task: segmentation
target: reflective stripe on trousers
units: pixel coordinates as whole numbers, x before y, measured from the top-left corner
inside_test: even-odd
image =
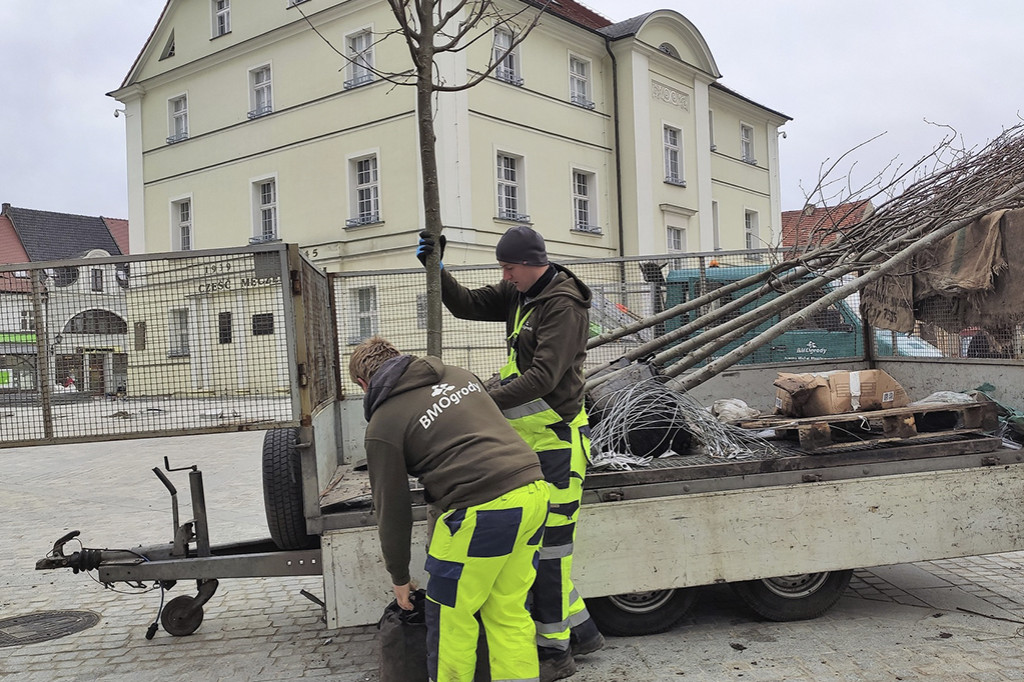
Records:
[[[569,650],[570,626],[584,622],[590,617],[583,600],[575,589],[571,579],[574,539],[590,447],[588,418],[584,408],[568,423],[542,399],[538,398],[525,404],[506,409],[503,413],[517,432],[538,455],[545,480],[549,484],[551,503],[538,564],[536,581],[531,591],[533,616],[536,623],[538,647],[548,650]],[[517,362],[517,338],[532,310],[523,315],[521,309],[517,309],[513,332],[509,339],[509,357],[499,374],[502,379],[512,379],[521,374]]]
[[[471,682],[474,676],[479,628],[476,616],[478,612],[486,633],[492,678],[496,680],[524,681],[538,679],[539,673],[534,624],[526,607],[527,595],[535,577],[537,554],[548,508],[549,486],[538,480],[481,505],[445,512],[435,523],[425,567],[429,575],[427,588],[428,672],[431,679],[440,682]]]

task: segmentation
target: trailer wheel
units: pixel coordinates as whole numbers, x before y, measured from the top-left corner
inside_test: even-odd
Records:
[[[174,636],[185,636],[190,635],[196,631],[202,623],[204,615],[202,605],[195,605],[196,599],[187,595],[181,595],[169,601],[164,607],[161,614],[161,624],[166,632]]]
[[[686,615],[695,601],[697,592],[692,588],[639,592],[586,599],[587,608],[602,633],[614,636],[634,636],[655,634],[667,631],[680,622]]]
[[[755,612],[766,619],[780,622],[810,619],[818,617],[835,605],[849,584],[853,573],[852,569],[829,572],[799,574],[733,583],[731,587],[744,602]]]
[[[303,502],[300,456],[297,446],[298,430],[293,428],[267,430],[264,439],[262,453],[262,467],[265,510],[270,534],[273,541],[281,550],[292,550],[312,548],[318,546],[319,538],[307,534]]]

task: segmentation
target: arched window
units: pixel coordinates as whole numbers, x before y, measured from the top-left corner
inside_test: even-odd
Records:
[[[127,334],[127,324],[121,317],[110,311],[102,309],[91,309],[81,312],[70,319],[63,330],[63,334]]]
[[[659,50],[677,59],[680,59],[680,55],[678,51],[672,44],[666,42],[659,45]]]

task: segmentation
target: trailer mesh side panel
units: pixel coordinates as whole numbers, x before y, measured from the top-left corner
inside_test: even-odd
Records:
[[[144,256],[93,258],[0,267],[0,442],[5,446],[50,442],[96,440],[265,428],[297,424],[295,384],[288,351],[296,346],[284,245],[270,245],[245,249]]]
[[[305,341],[307,361],[305,369],[310,392],[311,406],[314,410],[337,397],[337,370],[333,306],[328,276],[303,258],[300,269]]]

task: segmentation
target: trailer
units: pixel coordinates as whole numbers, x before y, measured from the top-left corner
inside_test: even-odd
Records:
[[[422,291],[422,270],[326,275],[291,245],[270,244],[238,249],[43,264],[37,271],[107,267],[124,272],[124,321],[105,342],[128,350],[126,394],[68,406],[54,400],[49,380],[56,296],[54,280],[34,276],[22,299],[38,307],[37,352],[41,391],[13,432],[0,434],[7,445],[265,429],[261,462],[270,538],[216,545],[209,535],[202,473],[195,467],[166,461],[154,470],[169,493],[173,532],[171,540],[119,550],[69,548],[79,530],[58,539],[36,568],[96,571],[101,582],[157,583],[164,590],[195,580],[196,592],[167,601],[159,621],[171,635],[189,635],[201,626],[203,609],[223,579],[256,576],[323,575],[323,597],[305,595],[322,604],[329,628],[375,623],[392,595],[380,555],[362,452],[361,398],[341,372],[350,344],[378,328],[406,352],[422,353],[415,291]],[[701,586],[727,582],[762,617],[781,621],[816,617],[835,604],[858,567],[1024,550],[1024,455],[996,435],[998,404],[985,401],[968,405],[918,404],[890,414],[849,413],[804,421],[767,417],[736,426],[774,433],[770,449],[731,459],[684,452],[629,470],[594,469],[588,472],[576,543],[574,578],[591,611],[608,635],[644,634],[667,630],[683,618]],[[1020,403],[1023,368],[1014,361],[968,361],[958,358],[856,357],[798,364],[802,370],[885,368],[915,397],[952,386],[970,388],[998,376],[994,395],[1006,404]],[[610,259],[571,266],[620,311],[648,312],[653,297],[649,283],[625,274],[639,268],[629,259]],[[501,329],[446,319],[446,360],[485,375],[504,355]],[[725,372],[690,393],[709,404],[715,397],[738,396],[770,403],[777,366],[751,365]],[[413,579],[424,580],[425,506],[414,493]],[[188,473],[191,518],[182,521],[172,479]],[[494,268],[463,268],[461,282],[492,281]],[[592,357],[594,365],[610,361],[621,349],[612,344]],[[843,441],[838,434],[857,429],[858,438]],[[835,433],[837,437],[806,439],[808,433]]]

